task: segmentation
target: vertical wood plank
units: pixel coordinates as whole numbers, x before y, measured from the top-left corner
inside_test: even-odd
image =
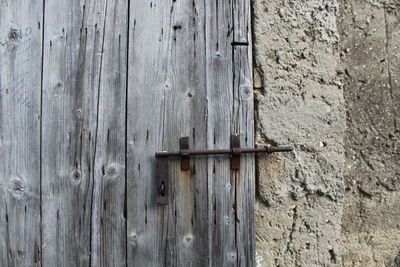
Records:
[[[245,1],[233,0],[234,26],[234,41],[242,45],[237,45],[233,47],[234,59],[234,76],[233,80],[234,94],[234,119],[232,123],[233,134],[240,133],[241,147],[254,147],[254,111],[253,92],[251,34],[250,29],[251,22],[250,18],[251,12],[250,5],[250,1]],[[255,220],[254,216],[255,192],[255,164],[254,155],[246,154],[241,157],[244,163],[241,168],[240,173],[236,173],[236,197],[235,201],[236,221],[236,240],[238,252],[238,258],[237,262],[238,266],[255,266]]]
[[[251,78],[251,49],[247,47],[236,50],[232,47],[235,31],[246,33],[245,40],[249,41],[249,2],[242,4],[230,1],[187,1],[157,2],[137,1],[131,7],[129,61],[127,160],[128,264],[134,266],[251,266],[254,262],[254,226],[246,223],[254,223],[254,161],[252,156],[244,158],[240,172],[231,172],[228,156],[191,158],[191,172],[179,170],[179,160],[170,159],[170,203],[166,206],[158,206],[155,202],[155,163],[154,152],[158,150],[178,150],[179,137],[190,136],[190,148],[226,148],[230,146],[230,134],[240,134],[243,146],[253,146],[253,104]]]
[[[233,41],[232,32],[232,7],[228,1],[208,1],[206,12],[213,15],[208,18],[207,22],[206,33],[207,65],[206,64],[207,78],[208,116],[208,129],[207,136],[209,149],[230,147],[230,142],[233,99],[233,74],[231,42]],[[231,176],[230,163],[228,157],[210,157],[208,172],[209,186],[208,190],[209,198],[210,234],[210,253],[212,266],[236,266],[237,253],[235,239],[234,196],[234,181]]]
[[[127,1],[122,0],[106,1],[102,55],[99,80],[98,118],[96,140],[94,170],[94,180],[92,215],[92,249],[91,260],[92,266],[126,266],[126,221],[125,192],[126,176],[125,172],[126,138],[126,96],[127,62],[127,48],[128,6]]]
[[[90,265],[90,253],[93,177],[93,161],[95,146],[97,100],[98,96],[98,75],[100,67],[102,47],[102,21],[104,12],[102,6],[85,6],[79,1],[47,1],[45,9],[44,68],[43,78],[42,167],[42,175],[43,264],[49,266],[77,266]],[[101,14],[98,17],[89,14]]]
[[[128,262],[132,266],[204,266],[208,263],[207,184],[206,160],[196,161],[191,167],[192,172],[180,172],[179,161],[170,161],[170,204],[164,207],[155,205],[154,166],[154,154],[156,150],[179,150],[179,137],[189,136],[191,148],[206,148],[206,108],[205,79],[204,14],[204,1],[178,1],[146,3],[138,1],[131,8],[130,58],[129,62],[128,135]]]
[[[18,0],[12,1],[2,0],[0,4],[0,149],[1,153],[0,158],[0,266],[40,266],[40,126],[40,114],[42,39],[42,24],[43,10],[42,1],[24,1]]]
[[[170,55],[168,59],[171,70],[170,77],[174,85],[174,89],[169,95],[166,105],[166,125],[163,139],[167,141],[167,149],[177,149],[177,137],[186,136],[190,137],[190,148],[204,149],[207,145],[206,135],[207,131],[206,114],[207,100],[205,86],[205,50],[205,23],[204,14],[205,10],[204,1],[178,1],[172,4],[171,20],[173,24],[172,38],[170,42]],[[167,243],[167,251],[175,252],[166,255],[166,262],[175,266],[204,266],[209,263],[208,234],[209,229],[207,223],[208,219],[207,204],[207,161],[203,159],[192,160],[190,171],[180,171],[179,161],[171,161],[172,171],[171,175],[172,181],[173,198],[169,207],[168,225],[173,226],[175,231],[168,231],[167,240],[175,240]]]
[[[165,266],[167,238],[168,232],[174,230],[173,226],[167,224],[168,216],[168,206],[158,206],[155,202],[155,174],[154,170],[155,164],[154,152],[158,150],[167,149],[167,140],[163,140],[165,124],[165,112],[166,100],[174,85],[170,78],[171,69],[168,64],[170,38],[172,29],[170,14],[172,1],[159,1],[155,2],[143,1],[131,2],[129,30],[128,91],[127,134],[127,254],[128,266]],[[172,192],[168,195],[173,198]]]
[[[211,95],[209,103],[209,129],[208,133],[209,145],[214,143],[214,147],[220,144],[225,147],[230,145],[226,142],[231,134],[240,135],[241,147],[254,147],[253,126],[253,94],[251,70],[252,66],[250,23],[250,2],[233,0],[228,3],[215,2],[208,13],[216,14],[215,22],[211,19],[208,25],[208,53],[207,58],[208,62],[207,70],[211,72],[207,76],[207,94]],[[209,170],[211,188],[209,189],[210,199],[209,207],[213,207],[210,216],[215,225],[212,232],[213,239],[210,247],[213,253],[213,264],[220,266],[255,266],[254,229],[254,185],[255,181],[254,162],[254,155],[241,155],[242,161],[240,171],[232,172],[228,175],[227,166],[213,160],[214,168]],[[226,77],[232,82],[225,81]],[[227,91],[221,93],[222,89]]]
[[[86,266],[113,265],[120,266],[125,264],[125,229],[124,206],[125,176],[125,125],[126,49],[127,3],[123,1],[82,1],[46,1],[45,13],[44,40],[42,150],[42,188],[43,264],[50,266]]]

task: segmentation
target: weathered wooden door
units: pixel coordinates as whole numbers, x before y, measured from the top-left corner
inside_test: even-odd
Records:
[[[196,149],[229,148],[231,134],[240,135],[242,147],[253,147],[253,104],[250,17],[250,0],[130,0],[48,0],[42,1],[0,0],[0,145],[2,153],[0,157],[0,266],[254,266],[254,156],[242,156],[240,171],[231,171],[229,158],[221,156],[191,158],[190,171],[180,171],[179,160],[171,160],[169,167],[171,182],[169,189],[170,204],[156,205],[155,152],[161,150],[179,150],[179,137],[188,136],[190,147]]]

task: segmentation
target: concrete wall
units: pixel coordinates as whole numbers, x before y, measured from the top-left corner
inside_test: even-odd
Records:
[[[392,266],[400,249],[400,152],[399,148],[400,128],[400,1],[357,1],[342,1],[340,16],[340,30],[341,40],[340,44],[342,64],[344,69],[344,94],[347,113],[347,126],[345,138],[346,152],[345,180],[346,190],[342,220],[342,259],[346,266],[376,266]]]
[[[253,0],[253,25],[257,126],[257,142],[264,144],[294,145],[295,153],[258,157],[257,206],[257,245],[258,259],[261,266],[395,266],[396,256],[400,248],[400,181],[399,152],[400,56],[400,5],[393,1],[353,0],[349,1],[325,0]]]

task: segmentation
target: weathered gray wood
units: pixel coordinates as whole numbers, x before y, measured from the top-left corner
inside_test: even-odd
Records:
[[[234,4],[234,41],[249,45],[240,45],[234,47],[234,81],[233,85],[234,89],[234,118],[232,128],[234,133],[240,133],[241,145],[245,147],[254,147],[254,113],[253,90],[252,63],[251,16],[250,1],[233,0]],[[242,162],[240,174],[236,176],[236,239],[238,254],[237,266],[255,266],[255,223],[254,219],[255,191],[255,166],[254,155],[248,154],[242,156]]]
[[[129,56],[128,63],[128,102],[127,125],[127,237],[128,241],[127,246],[128,266],[161,266],[165,263],[166,255],[166,239],[168,232],[174,230],[174,226],[168,225],[168,207],[159,206],[155,205],[154,170],[154,151],[163,148],[163,139],[166,113],[164,113],[167,96],[175,87],[170,77],[173,72],[168,63],[170,41],[167,37],[172,35],[170,16],[171,1],[163,1],[152,3],[145,1],[137,1],[130,8]]]
[[[191,176],[189,172],[179,173],[179,162],[171,162],[170,170],[171,176],[176,178],[171,181],[171,199],[177,199],[166,207],[156,206],[155,201],[154,174],[154,151],[165,149],[178,149],[178,141],[180,136],[189,136],[191,147],[206,148],[206,114],[205,79],[204,16],[203,1],[162,2],[150,5],[143,0],[142,4],[136,3],[131,10],[131,39],[129,72],[128,121],[128,188],[135,191],[128,191],[128,263],[132,266],[205,266],[208,262],[209,249],[208,244],[207,183],[206,160],[198,161],[192,168],[201,179]]]
[[[170,205],[158,206],[155,202],[155,166],[154,151],[159,150],[177,150],[180,136],[189,136],[191,148],[225,148],[230,146],[230,134],[240,134],[243,146],[253,146],[253,105],[251,75],[251,47],[232,47],[232,41],[249,41],[249,0],[242,3],[223,1],[166,1],[157,2],[137,1],[131,6],[128,93],[127,166],[128,266],[254,266],[254,163],[252,155],[243,159],[240,173],[232,173],[228,157],[205,157],[192,160],[190,173],[179,170],[179,161],[170,160]],[[240,36],[240,40],[234,39],[234,35]]]
[[[106,2],[102,56],[101,65],[99,94],[97,135],[95,151],[94,180],[92,224],[92,266],[126,266],[126,237],[125,192],[126,177],[125,172],[126,150],[126,99],[127,53],[128,2],[123,0],[115,0]]]
[[[11,266],[172,266],[254,266],[254,161],[252,156],[243,156],[240,173],[231,171],[229,156],[191,158],[191,171],[181,171],[178,160],[170,160],[170,205],[160,206],[155,203],[155,150],[178,150],[179,137],[190,136],[190,148],[229,148],[231,134],[240,134],[242,146],[253,147],[253,108],[251,66],[251,46],[233,46],[232,42],[251,43],[249,31],[249,1],[202,1],[198,0],[166,1],[131,1],[128,19],[128,1],[119,0],[113,1],[102,0],[46,1],[45,4],[0,0],[0,63],[0,145],[4,152],[0,159],[0,265]],[[40,79],[43,59],[43,83]]]
[[[42,23],[43,7],[41,1],[24,1],[18,0],[12,1],[2,0],[0,4],[0,152],[0,266],[40,266],[40,122],[41,61],[42,47]]]
[[[169,44],[167,63],[168,74],[167,78],[171,81],[172,88],[165,99],[165,114],[163,142],[166,146],[159,148],[172,150],[179,149],[177,137],[188,136],[190,140],[190,147],[200,149],[205,148],[207,144],[206,134],[207,130],[206,112],[207,102],[205,86],[206,76],[205,66],[206,58],[206,51],[204,43],[205,38],[204,1],[183,1],[170,4],[172,10],[171,17],[171,24],[167,28],[171,35],[165,37],[163,45]],[[166,247],[167,251],[165,264],[172,266],[206,266],[209,261],[208,238],[207,234],[209,230],[207,223],[208,219],[207,206],[207,163],[205,159],[192,161],[191,171],[180,172],[180,161],[172,161],[170,167],[172,180],[171,185],[174,197],[168,207],[168,226],[173,229],[168,231]]]
[[[43,266],[124,266],[126,257],[126,241],[124,210],[125,174],[125,112],[127,5],[126,1],[66,1],[46,1],[45,14],[44,64],[43,79],[42,165],[42,227]]]
[[[208,138],[208,148],[222,148],[230,146],[230,137],[232,132],[231,125],[234,119],[233,96],[233,55],[232,51],[233,31],[233,24],[232,3],[227,1],[208,1],[208,5],[206,11],[207,14],[216,14],[210,16],[207,22],[206,35],[207,63],[206,67],[207,75],[207,97],[209,101],[208,106]],[[236,244],[235,223],[235,173],[230,171],[230,163],[227,158],[219,157],[211,157],[209,160],[209,167],[208,171],[209,181],[209,188],[208,192],[209,196],[210,236],[210,246],[211,262],[212,266],[236,266],[238,253]]]

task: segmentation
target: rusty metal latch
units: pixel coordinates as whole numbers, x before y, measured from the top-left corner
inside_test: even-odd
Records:
[[[231,135],[231,149],[197,150],[189,150],[189,137],[183,137],[179,139],[180,150],[175,152],[166,152],[164,151],[155,153],[156,159],[156,202],[159,204],[168,204],[169,179],[168,170],[168,157],[180,157],[181,160],[180,165],[182,171],[190,171],[190,156],[203,155],[219,155],[223,154],[231,156],[231,169],[236,171],[240,170],[240,155],[244,153],[266,153],[285,152],[289,152],[294,149],[290,147],[285,147],[267,146],[252,148],[240,148],[240,137],[237,135]]]

